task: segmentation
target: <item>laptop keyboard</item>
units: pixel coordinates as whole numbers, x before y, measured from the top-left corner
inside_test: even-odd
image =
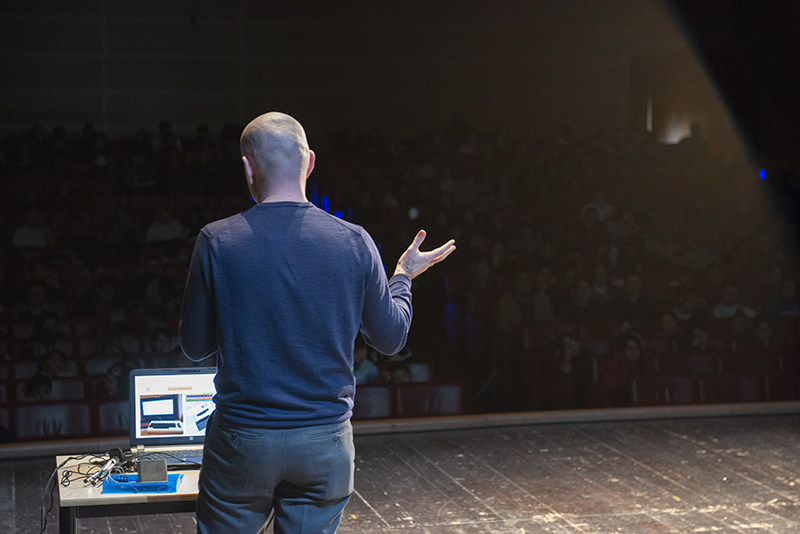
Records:
[[[182,458],[202,458],[202,450],[198,449],[187,449],[185,450],[173,450],[168,453],[162,452],[148,452],[143,456],[148,460],[157,460],[178,461]]]

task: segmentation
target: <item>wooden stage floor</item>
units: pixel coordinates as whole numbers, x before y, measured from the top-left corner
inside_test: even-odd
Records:
[[[480,533],[626,534],[673,533],[800,534],[800,415],[782,415],[625,422],[579,423],[356,436],[356,491],[348,505],[339,532],[343,534],[393,533],[467,534]],[[53,458],[0,461],[0,532],[38,533],[41,492],[55,464]],[[165,533],[194,532],[193,514],[79,520],[79,530],[84,533]],[[57,532],[58,506],[49,514],[47,532]]]

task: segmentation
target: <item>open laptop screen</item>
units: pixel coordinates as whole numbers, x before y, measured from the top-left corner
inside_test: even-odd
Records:
[[[131,372],[130,379],[130,434],[132,447],[140,445],[189,445],[202,444],[208,419],[214,409],[213,399],[215,389],[213,381],[217,368],[177,368],[175,369],[138,369]]]

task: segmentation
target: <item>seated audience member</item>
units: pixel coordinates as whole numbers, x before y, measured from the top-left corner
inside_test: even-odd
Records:
[[[720,319],[726,319],[731,317],[739,311],[743,313],[746,317],[753,318],[756,314],[755,310],[751,307],[744,305],[739,302],[739,286],[733,283],[729,283],[724,286],[722,292],[721,301],[712,308],[712,317]]]
[[[527,270],[521,269],[515,274],[512,288],[501,296],[497,303],[496,322],[497,330],[502,333],[516,330],[526,321],[533,319],[534,285],[530,274]]]
[[[33,402],[50,400],[52,393],[52,380],[49,376],[38,374],[27,381],[26,380],[24,392],[26,401]]]
[[[105,320],[112,309],[119,305],[121,298],[117,280],[114,276],[110,274],[100,273],[91,286],[84,294],[81,298],[76,308],[79,313],[86,317],[97,319],[99,321]]]
[[[554,302],[553,289],[556,284],[556,280],[550,267],[543,266],[537,271],[536,286],[532,304],[533,315],[532,319],[535,321],[551,321],[555,319],[555,307]]]
[[[573,332],[563,332],[556,341],[556,358],[548,365],[544,366],[541,386],[543,390],[542,407],[546,409],[567,409],[580,408],[586,406],[586,396],[591,386],[591,366],[588,356],[582,349],[580,341]]]
[[[710,336],[708,328],[704,323],[698,322],[693,322],[687,326],[687,332],[686,341],[683,348],[688,352],[703,353],[711,352],[710,340]]]
[[[466,295],[468,304],[468,311],[471,315],[485,317],[489,315],[492,308],[495,288],[492,270],[489,263],[486,259],[482,258],[475,261],[470,270],[470,277]]]
[[[130,321],[126,309],[122,303],[118,303],[109,310],[107,316],[101,320],[101,330],[108,336],[116,337],[119,336],[128,336],[133,334],[134,329]]]
[[[118,258],[122,261],[134,262],[139,260],[143,241],[143,237],[141,229],[134,223],[127,211],[121,209],[116,211],[112,222],[105,235],[105,243],[107,248],[107,252],[110,257]]]
[[[800,316],[800,299],[798,299],[796,283],[792,280],[784,280],[781,285],[779,294],[774,296],[769,299],[764,309],[764,315],[771,317],[796,316]]]
[[[40,357],[37,372],[36,374],[45,376],[51,379],[57,379],[63,372],[66,365],[66,357],[62,352],[55,349],[53,349],[46,352]]]
[[[187,239],[193,242],[197,237],[204,226],[209,222],[202,208],[195,208],[190,211],[189,215],[189,219],[187,222]]]
[[[47,261],[40,259],[34,259],[30,265],[30,278],[26,284],[26,289],[30,289],[33,285],[39,285],[43,287],[46,299],[48,303],[69,297],[67,293],[63,288],[60,283],[57,276],[49,265]]]
[[[408,366],[402,362],[394,361],[388,361],[378,365],[379,375],[379,383],[384,384],[399,384],[412,382],[411,372]]]
[[[599,263],[594,266],[592,276],[592,298],[595,302],[602,303],[606,302],[610,299],[611,291],[609,271],[607,266],[603,263]]]
[[[37,321],[49,314],[54,313],[54,307],[47,299],[47,292],[45,287],[39,283],[34,283],[29,286],[23,306],[17,310],[16,316],[16,320],[21,321]]]
[[[160,255],[151,252],[145,255],[141,270],[129,281],[127,290],[130,294],[133,301],[139,301],[148,292],[148,288],[153,289],[151,285],[154,280],[158,280],[157,291],[156,295],[168,294],[175,298],[174,292],[170,294],[169,289],[172,283],[169,278],[164,274],[165,266],[163,259]],[[167,291],[162,294],[162,290]]]
[[[609,304],[609,312],[611,316],[620,320],[637,321],[647,321],[657,318],[657,305],[656,300],[642,292],[642,280],[640,275],[636,273],[631,273],[626,276],[622,295],[611,300]]]
[[[559,307],[559,318],[571,321],[589,321],[603,318],[605,310],[598,301],[594,299],[591,286],[587,280],[577,278],[570,293],[570,298]]]
[[[696,294],[694,273],[689,269],[681,267],[677,267],[672,278],[667,285],[668,293],[668,297],[672,300],[677,302],[683,294]]]
[[[612,217],[616,210],[614,206],[607,201],[603,192],[596,189],[591,193],[591,201],[582,207],[581,212],[584,213],[588,210],[593,209],[596,214],[597,221],[602,223],[607,221]]]
[[[134,308],[146,330],[149,333],[166,328],[171,312],[175,311],[177,301],[174,292],[174,286],[170,280],[164,277],[151,278],[145,287],[143,295],[135,302]]]
[[[662,353],[673,352],[677,352],[682,349],[681,344],[683,335],[680,323],[672,313],[667,312],[660,315],[657,330],[653,335],[648,345],[654,352]]]
[[[179,346],[174,339],[164,328],[158,328],[151,332],[148,338],[148,355],[151,359],[155,359],[155,365],[159,367],[185,367],[191,365],[193,362],[184,356]]]
[[[30,340],[33,345],[34,351],[38,353],[42,353],[52,347],[57,342],[67,338],[68,328],[55,312],[43,312],[38,317],[31,332]]]
[[[598,384],[599,392],[603,394],[611,406],[628,406],[632,403],[630,386],[631,380],[635,376],[653,372],[652,361],[643,354],[643,341],[637,332],[629,332],[618,341],[618,349],[606,365],[605,369],[601,373]]]
[[[166,207],[161,207],[158,211],[157,217],[149,226],[146,232],[145,242],[149,250],[156,254],[163,260],[167,262],[171,262],[182,259],[182,254],[186,251],[187,245],[187,238],[189,234],[189,230],[171,214]]]
[[[392,366],[392,384],[399,384],[408,383],[412,382],[412,377],[411,372],[409,368],[406,364],[402,363],[397,363]]]
[[[752,318],[746,316],[743,311],[739,310],[732,316],[728,319],[727,332],[727,343],[722,349],[736,351],[741,350],[743,345],[747,344],[748,337],[752,336],[753,323]]]
[[[161,243],[166,242],[185,239],[188,233],[186,228],[171,214],[167,208],[162,206],[158,210],[157,217],[148,227],[146,234],[145,240],[147,244]]]
[[[24,222],[14,230],[12,238],[12,246],[16,248],[40,248],[51,247],[55,245],[55,241],[48,225],[41,213],[38,210],[34,209],[28,212]]]
[[[768,317],[762,316],[756,320],[753,328],[747,330],[747,333],[737,340],[736,350],[744,371],[758,373],[766,373],[783,370],[787,367],[793,368],[793,362],[789,361],[790,352],[789,347],[785,339],[780,339],[775,336],[772,323]]]
[[[104,254],[95,235],[89,230],[86,213],[73,212],[69,218],[66,232],[59,235],[57,239],[56,243],[60,250],[67,252],[74,257],[82,264],[95,266],[101,261]]]
[[[182,143],[180,137],[173,131],[171,121],[167,120],[162,120],[158,126],[158,133],[153,140],[152,148],[154,152],[175,149],[182,152]]]
[[[353,354],[354,362],[354,372],[357,385],[364,385],[374,383],[379,381],[379,373],[378,368],[368,357],[368,353],[369,349],[362,335],[358,334],[355,341]]]
[[[109,367],[103,380],[100,392],[102,396],[109,397],[128,397],[130,388],[129,379],[130,372],[134,369],[139,368],[138,361],[133,358],[122,358],[115,362]]]
[[[672,313],[679,321],[686,322],[696,320],[702,316],[701,304],[701,300],[698,296],[691,292],[683,292],[677,297],[677,301],[675,305],[672,309]]]

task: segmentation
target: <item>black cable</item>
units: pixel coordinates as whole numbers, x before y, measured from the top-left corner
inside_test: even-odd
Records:
[[[47,524],[47,517],[54,505],[54,499],[53,494],[56,486],[55,479],[57,472],[70,461],[75,460],[81,460],[88,457],[97,458],[101,458],[101,455],[93,454],[85,454],[78,456],[71,456],[66,459],[54,469],[43,489],[42,500],[40,508],[40,534],[44,534]],[[64,471],[61,482],[65,487],[69,485],[69,478],[73,473],[70,471]],[[45,512],[45,506],[48,493],[47,487],[52,483],[49,493],[50,503]]]

